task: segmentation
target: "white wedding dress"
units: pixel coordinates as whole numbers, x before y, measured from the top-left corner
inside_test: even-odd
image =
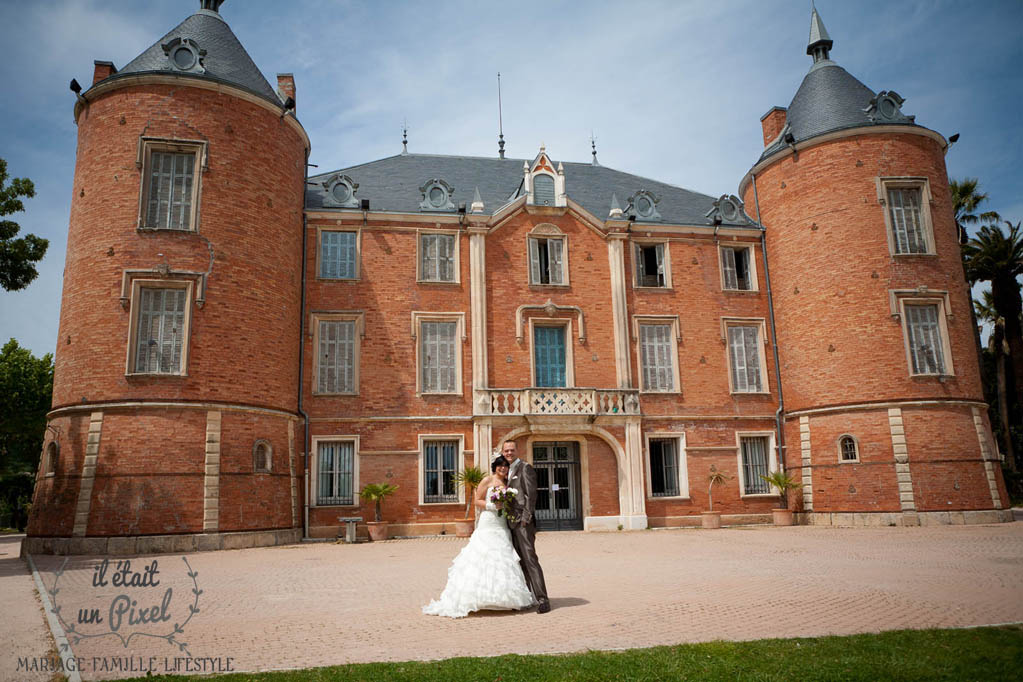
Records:
[[[506,520],[489,508],[481,513],[478,524],[468,543],[455,558],[448,571],[448,581],[440,597],[422,608],[424,614],[460,618],[475,610],[519,610],[535,604],[533,596],[526,584],[517,553],[514,549]],[[492,487],[487,489],[487,500],[492,492]]]

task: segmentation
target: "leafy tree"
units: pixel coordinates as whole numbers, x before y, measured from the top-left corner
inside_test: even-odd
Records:
[[[47,250],[48,240],[31,234],[19,239],[14,239],[20,230],[18,223],[10,220],[0,220],[0,286],[9,291],[23,289],[37,277],[38,273],[34,265],[43,258]],[[8,186],[6,186],[8,176],[6,160],[0,159],[0,216],[8,216],[24,210],[24,205],[19,197],[35,197],[33,182],[26,178],[13,178]]]
[[[54,367],[51,353],[37,359],[28,349],[20,347],[12,338],[0,351],[0,476],[21,472],[33,472],[37,470],[46,427],[46,415],[51,405]]]

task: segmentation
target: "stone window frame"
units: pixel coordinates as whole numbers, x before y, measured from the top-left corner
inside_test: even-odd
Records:
[[[195,283],[189,279],[162,279],[134,278],[130,281],[131,291],[128,303],[129,320],[125,372],[125,377],[187,377],[190,345],[190,336]],[[172,373],[152,372],[139,372],[134,370],[139,331],[138,324],[141,291],[142,287],[157,289],[185,289],[184,319],[182,333],[182,347],[179,361],[180,371]]]
[[[651,431],[644,433],[644,455],[646,471],[646,499],[651,500],[690,500],[690,495],[688,472],[688,460],[686,446],[686,432],[666,431]],[[679,495],[673,496],[654,495],[652,488],[652,477],[650,440],[676,440],[676,445]]]
[[[457,285],[461,283],[460,270],[461,231],[457,230],[418,229],[417,234],[417,246],[416,261],[417,283],[426,284]],[[453,280],[425,279],[422,270],[423,237],[432,235],[452,236],[454,240],[453,247]]]
[[[360,468],[360,436],[353,434],[342,434],[338,435],[311,435],[310,447],[312,454],[310,465],[310,472],[311,484],[314,492],[310,496],[310,506],[321,508],[335,508],[358,509],[361,505],[359,478]],[[353,496],[352,505],[338,504],[319,504],[319,495],[318,479],[319,469],[319,446],[320,442],[353,442],[352,488]]]
[[[456,464],[456,476],[465,469],[465,435],[461,433],[428,433],[426,434],[418,434],[418,462],[417,466],[418,476],[418,502],[420,506],[434,507],[441,506],[465,505],[465,486],[456,482],[457,501],[425,502],[425,443],[430,442],[436,442],[457,441]]]
[[[637,367],[639,375],[640,393],[663,394],[681,394],[682,390],[680,378],[680,361],[678,348],[682,341],[680,321],[678,315],[632,315],[632,338],[636,354]],[[674,388],[670,390],[655,390],[647,389],[643,378],[644,374],[642,360],[642,353],[640,329],[644,324],[651,325],[670,325],[676,342],[671,346],[673,377]]]
[[[42,461],[44,477],[54,477],[56,473],[56,469],[58,464],[60,447],[58,441],[52,440],[45,445]]]
[[[758,270],[756,264],[756,244],[748,242],[736,242],[727,243],[717,243],[718,268],[720,275],[720,283],[722,292],[744,294],[759,293]],[[750,289],[728,288],[725,278],[725,271],[723,260],[725,247],[735,250],[741,249],[749,252],[747,267]]]
[[[414,353],[416,382],[415,387],[415,397],[436,396],[460,396],[464,395],[463,346],[467,339],[465,320],[465,312],[443,312],[411,311],[411,334],[415,347]],[[422,384],[422,347],[420,329],[422,322],[456,322],[455,339],[455,384],[458,390],[450,392],[423,391]]]
[[[764,318],[721,317],[721,338],[724,348],[726,369],[730,395],[771,395],[770,379],[767,366],[767,353],[768,339],[766,331],[766,322]],[[742,391],[736,390],[733,384],[731,358],[728,335],[728,329],[734,326],[758,326],[758,358],[762,387],[762,391]]]
[[[767,437],[767,459],[768,475],[780,470],[777,459],[777,450],[775,440],[777,432],[768,430],[758,431],[736,431],[737,480],[741,499],[753,498],[751,499],[779,497],[779,493],[773,486],[769,486],[769,493],[745,493],[745,478],[742,460],[742,439],[753,437]]]
[[[138,141],[136,165],[140,173],[140,181],[138,211],[136,225],[137,231],[162,231],[182,233],[199,232],[202,177],[208,169],[208,143],[204,140],[196,140],[140,136]],[[153,152],[190,153],[194,155],[192,193],[188,229],[165,228],[145,225],[146,211],[151,184],[150,180],[152,169],[152,156]]]
[[[932,257],[937,256],[931,209],[934,200],[930,187],[929,178],[916,176],[880,176],[876,178],[877,202],[882,206],[887,239],[890,255],[894,258]],[[926,251],[919,253],[903,253],[897,252],[894,237],[894,231],[888,199],[888,193],[889,189],[920,189],[920,199],[921,225],[923,236],[927,243]]]
[[[634,289],[647,290],[673,290],[671,267],[670,241],[666,239],[646,238],[636,238],[630,241],[633,245],[631,254],[632,260],[632,285]],[[663,245],[663,258],[662,265],[664,272],[664,284],[659,286],[641,285],[639,275],[639,261],[642,249],[647,247]]]
[[[254,473],[272,473],[273,469],[273,457],[274,449],[272,444],[268,439],[262,438],[254,440],[253,447],[253,469]],[[261,448],[265,448],[265,467],[260,460],[259,455]]]
[[[570,287],[569,269],[569,238],[560,228],[550,223],[541,223],[536,225],[527,233],[525,246],[527,285],[531,288],[542,288],[551,287],[557,289],[565,289]],[[550,283],[534,282],[532,274],[532,264],[530,242],[537,239],[554,240],[562,240],[562,283]]]
[[[850,433],[842,433],[836,441],[838,456],[838,462],[841,464],[856,463],[860,463],[860,445],[858,439]],[[855,456],[853,459],[847,459],[844,457],[843,442],[846,438],[850,439],[853,444]]]
[[[315,280],[327,282],[353,282],[361,280],[362,238],[362,227],[322,226],[317,226]],[[323,252],[323,243],[322,236],[324,232],[346,232],[355,233],[355,272],[353,277],[326,277],[321,275]]]
[[[571,318],[537,317],[530,316],[528,320],[528,347],[530,362],[530,386],[537,388],[536,383],[536,361],[534,344],[535,340],[534,330],[535,326],[548,327],[563,327],[565,335],[565,387],[544,387],[540,390],[556,390],[560,388],[569,389],[575,388],[573,328]],[[536,326],[536,322],[541,323]]]
[[[354,310],[352,311],[330,311],[314,312],[310,314],[310,334],[312,338],[312,350],[313,356],[311,384],[311,392],[313,396],[359,396],[360,389],[361,342],[365,337],[365,315],[363,311]],[[353,392],[319,392],[319,359],[320,321],[354,321],[355,325],[353,364]]]
[[[934,378],[942,381],[955,375],[952,352],[947,320],[953,317],[949,295],[946,290],[930,290],[926,286],[911,290],[889,290],[891,316],[899,321],[902,332],[908,375],[914,378]],[[945,371],[941,374],[925,373],[914,373],[907,321],[905,310],[906,304],[913,305],[937,305],[939,330],[942,346],[942,357]]]

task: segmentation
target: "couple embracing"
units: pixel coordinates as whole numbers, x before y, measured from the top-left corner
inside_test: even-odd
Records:
[[[454,560],[448,572],[448,582],[440,598],[423,607],[424,614],[458,618],[479,610],[520,610],[537,604],[537,613],[548,613],[550,608],[542,571],[535,552],[535,511],[537,480],[535,471],[531,465],[518,457],[516,443],[510,440],[503,443],[502,452],[491,464],[492,473],[480,483],[474,501],[475,506],[482,510],[477,526],[468,543]],[[491,498],[500,498],[505,489],[516,491],[508,508],[500,511]]]

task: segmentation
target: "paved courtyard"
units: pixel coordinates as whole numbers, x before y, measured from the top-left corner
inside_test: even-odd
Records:
[[[487,612],[456,620],[421,615],[420,607],[442,591],[449,562],[467,541],[450,537],[412,539],[360,545],[312,544],[191,554],[186,557],[199,589],[198,612],[186,622],[194,584],[180,555],[133,558],[131,570],[145,580],[143,569],[157,559],[160,584],[113,587],[114,563],[97,586],[97,557],[71,557],[59,578],[56,598],[66,622],[76,620],[80,609],[99,608],[105,623],[76,626],[86,634],[109,630],[110,603],[123,592],[136,602],[136,614],[159,604],[168,586],[173,590],[163,623],[129,626],[126,613],[117,632],[170,633],[174,623],[184,623],[176,637],[193,657],[210,657],[235,670],[271,670],[345,663],[625,648],[722,639],[736,640],[869,632],[905,628],[960,627],[1023,621],[1023,522],[996,525],[901,528],[744,527],[710,531],[692,529],[603,534],[575,532],[539,534],[537,544],[552,600],[551,614]],[[28,679],[13,670],[17,656],[34,656],[50,648],[43,615],[33,600],[30,575],[11,564],[0,574],[5,616],[0,623],[0,644],[16,648],[0,657],[0,679]],[[159,673],[186,653],[165,639],[137,635],[124,647],[116,636],[86,637],[73,646],[75,655],[84,659],[83,680],[131,676],[110,667],[150,662]],[[35,556],[36,566],[49,590],[65,557]],[[7,544],[5,562],[17,551]]]

